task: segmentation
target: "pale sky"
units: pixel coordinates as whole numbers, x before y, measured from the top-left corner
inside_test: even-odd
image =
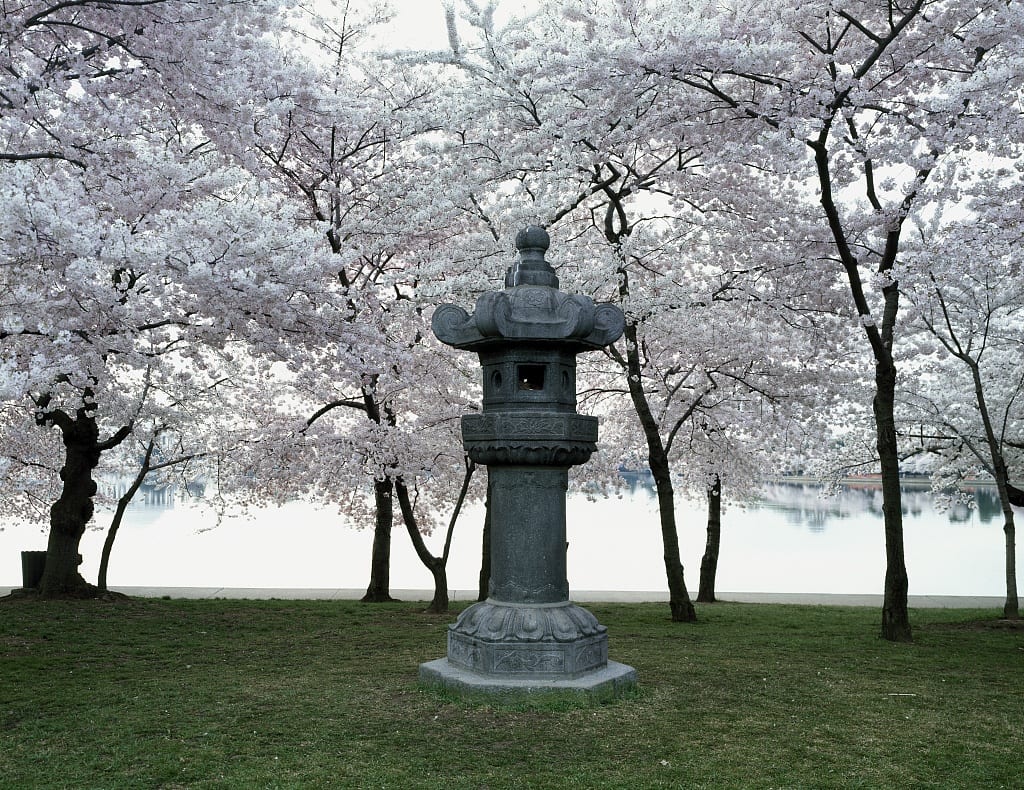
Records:
[[[419,50],[430,50],[447,49],[448,41],[443,0],[391,0],[390,5],[396,12],[396,16],[392,24],[394,29],[394,38],[388,42],[393,46]],[[539,7],[543,0],[499,0],[496,7],[495,20],[499,27],[511,17],[524,14]],[[465,12],[465,8],[456,0],[455,5],[458,11]],[[485,7],[487,0],[475,0],[480,7]]]
[[[388,43],[413,49],[434,50],[447,48],[447,35],[442,0],[392,0],[392,7],[398,12],[392,24],[395,31],[395,39]]]

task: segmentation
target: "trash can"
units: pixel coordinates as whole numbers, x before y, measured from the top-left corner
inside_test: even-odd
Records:
[[[35,589],[39,587],[43,576],[46,560],[47,551],[21,551],[23,582],[23,587],[29,589]]]

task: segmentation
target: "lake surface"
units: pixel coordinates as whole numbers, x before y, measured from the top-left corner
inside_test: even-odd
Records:
[[[349,528],[338,515],[300,502],[257,511],[253,516],[226,518],[217,527],[209,512],[167,497],[154,496],[133,504],[116,540],[108,575],[110,586],[366,588],[373,532]],[[823,498],[819,487],[808,484],[774,484],[756,505],[724,507],[717,590],[736,592],[881,593],[884,570],[884,546],[880,490],[869,487],[844,487],[836,497]],[[927,489],[904,489],[906,557],[912,595],[1005,595],[1002,519],[994,489],[981,487],[969,493],[973,506],[959,505],[948,511],[937,510]],[[638,486],[619,497],[593,500],[575,493],[568,501],[569,581],[571,590],[667,591],[656,502],[651,488]],[[483,507],[469,507],[457,524],[449,565],[449,588],[476,591],[479,568]],[[706,504],[683,500],[676,505],[688,589],[695,597],[705,538]],[[46,549],[46,533],[33,525],[9,525],[0,532],[0,585],[21,586],[21,550]],[[420,563],[402,526],[394,531],[391,579],[393,589],[424,589],[432,586],[430,573]],[[90,529],[82,540],[83,576],[95,583],[104,529]],[[443,536],[439,533],[427,539],[433,551],[439,552]],[[110,514],[97,511],[99,522],[105,529]]]

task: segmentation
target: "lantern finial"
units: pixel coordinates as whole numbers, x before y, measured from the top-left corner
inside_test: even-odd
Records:
[[[531,225],[518,232],[515,239],[515,245],[518,251],[518,258],[514,265],[507,270],[504,287],[510,288],[522,285],[539,285],[559,288],[559,281],[553,269],[545,260],[545,254],[550,244],[549,234],[540,226]]]

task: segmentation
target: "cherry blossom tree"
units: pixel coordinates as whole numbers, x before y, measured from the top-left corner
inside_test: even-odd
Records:
[[[212,190],[185,209],[162,211],[122,218],[107,214],[98,190],[84,195],[78,177],[59,172],[25,174],[4,170],[7,196],[4,237],[8,242],[3,280],[4,324],[0,332],[3,349],[3,398],[30,424],[58,430],[64,444],[63,489],[51,511],[50,556],[43,582],[43,594],[70,594],[86,590],[77,574],[78,541],[93,512],[94,472],[103,454],[118,447],[168,399],[166,393],[182,389],[177,383],[217,362],[216,350],[251,323],[251,306],[258,293],[252,266],[260,260],[282,270],[281,257],[291,264],[293,251],[287,235],[296,233],[293,222],[274,228],[239,192],[240,183],[217,174],[208,186],[190,177],[185,185],[162,184],[162,189],[175,189],[183,204],[198,191]],[[181,412],[181,419],[195,419],[195,413]]]
[[[910,387],[905,399],[909,409],[908,420],[917,420],[919,445],[937,454],[936,484],[946,487],[980,471],[994,480],[1003,514],[1006,596],[1003,612],[1006,618],[1019,618],[1013,505],[1024,505],[1024,493],[1011,484],[1014,470],[1019,477],[1024,459],[1018,439],[1024,431],[1024,275],[1019,257],[1021,230],[1017,220],[1006,221],[1007,207],[1020,192],[1020,177],[1008,178],[1011,167],[985,172],[984,195],[972,201],[972,218],[939,229],[910,255],[919,278],[908,278],[904,288],[927,335],[922,339],[916,387]]]
[[[2,306],[0,387],[8,428],[21,437],[11,444],[21,459],[39,458],[39,452],[24,452],[34,423],[41,448],[53,449],[38,429],[54,430],[62,443],[59,490],[50,508],[50,528],[42,595],[92,595],[95,591],[77,572],[79,540],[93,514],[97,466],[166,404],[172,382],[204,370],[229,341],[244,335],[251,341],[288,330],[296,312],[279,305],[272,316],[258,306],[269,284],[309,278],[295,252],[307,243],[302,224],[261,191],[248,175],[225,160],[182,108],[194,105],[199,96],[186,75],[211,64],[199,56],[206,35],[226,36],[225,29],[256,19],[245,15],[267,8],[197,2],[87,2],[27,3],[4,7],[5,111],[0,176],[3,203],[0,296]],[[51,464],[29,461],[41,473]],[[6,466],[26,471],[24,460]]]
[[[595,297],[618,301],[627,316],[624,342],[605,358],[581,359],[581,373],[592,380],[580,403],[606,416],[603,445],[611,470],[627,458],[651,466],[657,490],[673,619],[684,621],[695,617],[684,579],[675,513],[675,485],[705,493],[716,477],[742,485],[768,457],[755,446],[797,424],[792,408],[810,388],[813,320],[798,318],[797,302],[831,311],[819,293],[797,286],[800,269],[767,255],[761,261],[725,241],[741,226],[760,235],[763,216],[746,214],[741,198],[723,199],[722,184],[755,177],[741,157],[710,158],[716,133],[701,123],[676,116],[674,91],[654,84],[648,74],[622,71],[615,60],[616,48],[638,21],[616,7],[551,3],[529,18],[498,28],[492,8],[469,5],[463,18],[449,11],[450,60],[459,72],[451,87],[464,114],[458,143],[482,180],[473,205],[487,226],[502,229],[524,217],[548,226],[556,236],[551,257],[561,259],[563,281]],[[792,349],[790,356],[765,354],[771,344]],[[630,428],[624,431],[614,423],[631,412]],[[633,409],[623,412],[622,396],[628,396]]]
[[[309,251],[324,267],[322,275],[302,288],[316,316],[303,331],[280,339],[273,352],[280,364],[279,395],[261,417],[265,427],[247,475],[261,480],[254,496],[276,499],[304,496],[337,506],[353,524],[373,524],[374,540],[366,601],[390,601],[389,559],[392,528],[400,517],[435,583],[434,609],[448,608],[444,567],[455,519],[442,516],[452,502],[477,495],[458,437],[458,409],[479,399],[449,354],[431,342],[428,310],[458,283],[469,264],[466,238],[446,189],[455,179],[438,151],[424,142],[438,127],[433,97],[436,80],[430,70],[406,68],[398,59],[377,57],[368,47],[377,43],[373,26],[383,19],[367,4],[322,4],[291,23],[275,42],[264,42],[258,53],[234,60],[242,91],[219,91],[205,122],[215,140],[321,230]],[[441,555],[432,558],[421,535],[446,522],[447,535]]]
[[[889,640],[910,640],[911,630],[906,605],[908,582],[903,550],[898,447],[894,409],[897,380],[896,342],[900,300],[896,273],[906,231],[941,203],[957,197],[956,175],[961,159],[1001,130],[1018,111],[1013,81],[1020,50],[1020,16],[1013,4],[991,2],[968,5],[942,0],[901,3],[870,1],[827,4],[811,10],[803,4],[764,3],[720,10],[703,3],[673,4],[665,19],[706,18],[704,25],[662,27],[636,37],[623,50],[621,67],[658,75],[680,87],[679,100],[687,108],[703,100],[705,118],[716,118],[747,146],[771,146],[777,163],[804,161],[803,182],[816,190],[820,205],[822,266],[843,275],[876,371],[873,407],[883,484],[887,564],[881,632]]]

